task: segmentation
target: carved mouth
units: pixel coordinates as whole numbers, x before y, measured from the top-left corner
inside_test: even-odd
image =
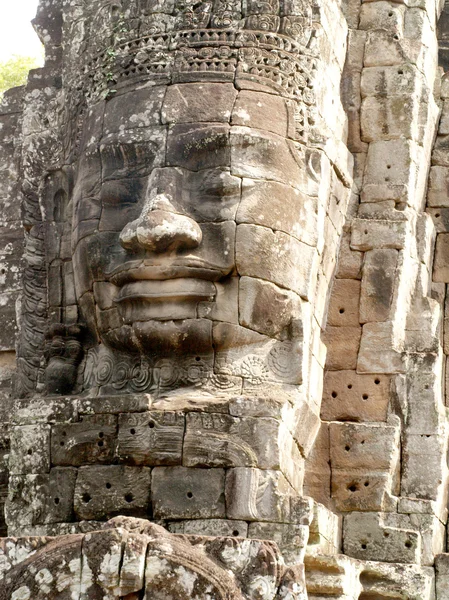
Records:
[[[121,288],[119,293],[113,302],[120,303],[137,301],[156,302],[196,301],[203,300],[213,300],[216,294],[216,288],[209,280],[190,278],[179,278],[164,280],[139,280],[124,284]]]
[[[178,265],[173,264],[169,265],[159,265],[149,264],[144,261],[134,261],[123,264],[108,275],[109,280],[114,284],[120,287],[124,286],[129,283],[143,281],[169,281],[179,279],[190,280],[217,281],[229,273],[227,273],[211,264],[200,261],[195,261]]]

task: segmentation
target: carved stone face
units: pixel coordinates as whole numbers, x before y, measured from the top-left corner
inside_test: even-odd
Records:
[[[305,166],[311,159],[287,137],[291,122],[288,103],[281,97],[260,92],[238,91],[229,83],[192,83],[168,86],[154,86],[123,94],[96,106],[87,117],[75,184],[72,242],[77,298],[86,315],[95,311],[95,327],[102,341],[116,349],[149,352],[161,356],[178,352],[196,354],[211,352],[224,332],[216,333],[212,325],[223,324],[231,328],[242,327],[271,337],[284,338],[302,297],[308,294],[314,270],[317,212],[315,199],[317,185]]]

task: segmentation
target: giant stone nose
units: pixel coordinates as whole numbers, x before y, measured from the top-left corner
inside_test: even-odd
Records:
[[[139,217],[125,226],[120,235],[120,242],[125,249],[136,250],[143,248],[150,251],[158,253],[174,250],[189,249],[197,247],[202,241],[202,232],[198,224],[191,218],[176,211],[171,202],[170,196],[163,194],[159,194],[147,200]]]

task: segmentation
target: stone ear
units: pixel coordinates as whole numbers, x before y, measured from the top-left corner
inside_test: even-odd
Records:
[[[49,172],[44,179],[41,197],[41,203],[44,221],[58,223],[64,223],[69,216],[69,205],[73,188],[73,170],[71,166],[66,167],[53,171]]]

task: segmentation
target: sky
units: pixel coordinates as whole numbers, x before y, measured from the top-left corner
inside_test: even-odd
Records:
[[[38,0],[16,0],[11,2],[10,0],[0,0],[1,9],[0,30],[0,62],[7,60],[14,54],[37,57],[41,62],[42,54],[42,46],[30,22],[35,16],[37,11]]]

